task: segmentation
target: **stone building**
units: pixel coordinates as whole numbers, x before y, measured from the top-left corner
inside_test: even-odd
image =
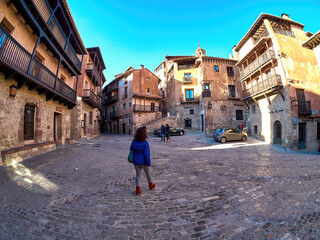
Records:
[[[77,92],[77,105],[73,108],[72,113],[72,138],[82,138],[86,137],[89,138],[100,134],[100,123],[102,119],[101,116],[102,104],[101,100],[102,94],[102,87],[105,81],[106,81],[104,76],[103,71],[106,68],[99,47],[94,47],[92,48],[87,48],[87,53],[84,58],[81,71],[83,73],[79,77]]]
[[[105,101],[103,109],[104,123],[104,130],[109,133],[132,134],[138,127],[146,125],[155,121],[162,117],[160,106],[160,102],[162,98],[159,91],[158,86],[160,79],[142,65],[140,69],[135,69],[131,66],[124,72],[115,76],[115,79],[104,88],[103,92]]]
[[[63,144],[71,139],[71,110],[76,104],[76,96],[78,77],[81,73],[81,62],[83,58],[79,59],[86,51],[78,32],[68,6],[65,0],[49,1],[45,0],[15,1],[2,0],[0,4],[0,122],[0,148],[3,164],[7,165],[13,162],[54,149],[57,144]]]
[[[288,15],[284,14],[280,17],[267,14],[261,14],[240,41],[233,49],[233,55],[239,61],[237,65],[240,69],[240,75],[243,88],[243,99],[250,109],[247,121],[250,134],[263,139],[267,142],[281,145],[286,148],[295,149],[306,149],[310,151],[318,149],[317,132],[319,132],[320,110],[320,75],[319,66],[314,51],[307,49],[301,45],[309,39],[303,29],[304,25],[290,19]]]
[[[161,80],[159,85],[162,93],[165,97],[163,109],[171,116],[177,116],[178,127],[184,128],[187,131],[203,131],[209,136],[213,133],[214,129],[221,127],[238,127],[240,123],[245,125],[245,105],[241,99],[241,85],[239,79],[239,71],[236,66],[237,60],[207,56],[205,52],[198,43],[198,48],[195,52],[195,56],[166,56],[164,61],[155,69],[155,73]]]

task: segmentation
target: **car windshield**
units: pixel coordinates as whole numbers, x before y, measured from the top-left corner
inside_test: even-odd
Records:
[[[225,129],[223,128],[218,128],[217,130],[216,128],[216,133],[219,133],[224,132]]]

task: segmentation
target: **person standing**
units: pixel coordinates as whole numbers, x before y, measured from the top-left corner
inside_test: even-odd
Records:
[[[150,173],[149,167],[151,166],[150,153],[150,149],[149,144],[147,140],[147,134],[146,127],[141,127],[136,130],[135,135],[130,147],[130,151],[133,151],[133,161],[136,173],[136,195],[142,194],[141,193],[141,191],[139,181],[141,174],[141,173],[143,169],[145,173],[148,180],[150,190],[154,189],[156,185],[153,183],[151,178]]]
[[[169,136],[170,127],[167,123],[166,125],[165,130],[165,135],[167,139],[166,142],[170,141],[168,142],[172,141],[171,140]]]
[[[161,136],[160,134],[161,138],[161,141],[165,141],[165,127],[162,123],[161,128],[161,134],[160,132]]]

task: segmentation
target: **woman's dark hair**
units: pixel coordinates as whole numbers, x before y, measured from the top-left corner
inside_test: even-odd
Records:
[[[139,128],[138,128],[135,133],[134,138],[135,141],[143,142],[144,141],[147,139],[147,134],[146,127],[144,126]]]

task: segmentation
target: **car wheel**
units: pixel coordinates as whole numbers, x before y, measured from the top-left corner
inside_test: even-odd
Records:
[[[181,131],[179,133],[180,136],[184,135],[184,133],[185,132]]]
[[[241,141],[246,141],[247,139],[246,135],[245,137],[244,135],[241,139]]]
[[[221,138],[220,142],[223,143],[225,143],[227,139],[224,137],[222,138]]]

